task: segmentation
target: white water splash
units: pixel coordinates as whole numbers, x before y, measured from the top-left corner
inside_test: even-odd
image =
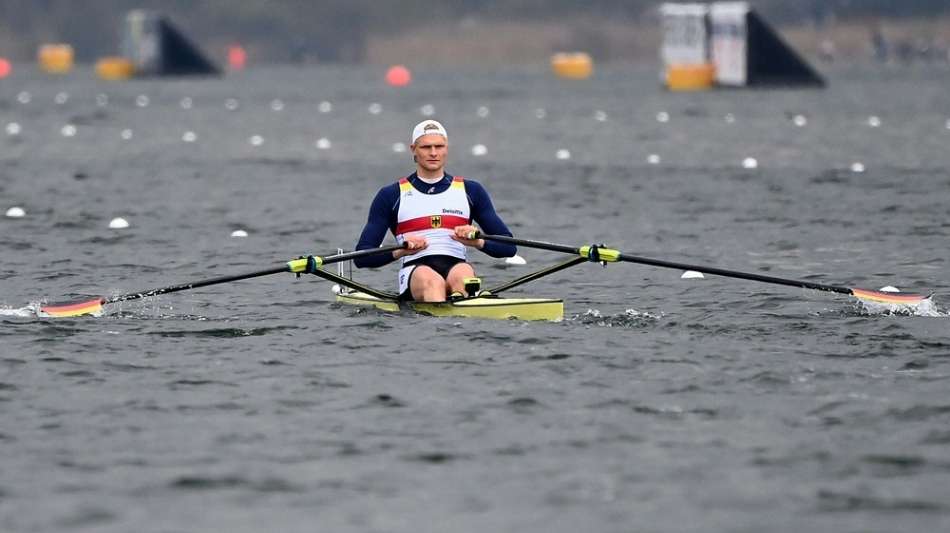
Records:
[[[569,321],[576,322],[589,326],[612,327],[639,327],[655,323],[661,319],[662,315],[639,311],[631,308],[626,310],[622,313],[611,315],[605,315],[596,309],[588,309],[585,313],[573,316]]]
[[[12,308],[8,306],[0,306],[0,316],[17,317],[34,317],[38,316],[38,310],[39,304],[31,304],[21,308]]]
[[[859,305],[863,314],[872,315],[895,315],[929,317],[946,317],[950,315],[941,312],[931,298],[926,298],[919,303],[914,305],[890,304],[858,300]]]

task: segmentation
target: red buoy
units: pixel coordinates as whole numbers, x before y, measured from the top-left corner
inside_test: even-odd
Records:
[[[246,52],[244,48],[237,44],[235,44],[228,47],[228,63],[231,70],[235,71],[239,71],[244,69],[246,62]]]
[[[412,77],[409,69],[402,65],[394,65],[388,69],[385,78],[387,84],[391,86],[398,87],[410,85]]]

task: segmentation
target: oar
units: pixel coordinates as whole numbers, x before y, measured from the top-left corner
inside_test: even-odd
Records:
[[[311,271],[321,266],[377,254],[390,253],[406,245],[394,245],[389,246],[324,256],[310,256],[292,260],[278,267],[241,274],[219,277],[110,297],[98,297],[91,299],[61,303],[52,303],[41,307],[40,311],[47,315],[55,317],[67,317],[99,313],[103,305],[203,287],[218,284],[287,272],[294,273],[303,273],[308,271],[308,264]]]
[[[600,245],[591,245],[576,247],[552,243],[522,239],[499,235],[486,235],[474,231],[472,238],[479,238],[523,246],[577,255],[594,262],[630,262],[680,270],[690,270],[715,275],[816,290],[847,294],[869,302],[913,306],[930,297],[919,294],[889,292],[822,284],[805,281],[795,280],[706,266],[686,264],[631,255]]]

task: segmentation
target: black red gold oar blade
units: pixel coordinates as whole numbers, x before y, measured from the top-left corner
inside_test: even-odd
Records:
[[[910,306],[915,306],[920,304],[929,297],[924,295],[898,292],[888,292],[864,289],[852,288],[852,295],[860,300],[872,303],[893,305]]]
[[[102,307],[105,301],[101,296],[96,298],[86,300],[61,303],[52,303],[40,307],[40,313],[53,317],[70,317],[86,315],[94,315],[102,312]]]

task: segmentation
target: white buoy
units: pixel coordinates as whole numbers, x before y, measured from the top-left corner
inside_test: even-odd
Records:
[[[526,260],[521,256],[516,254],[516,255],[506,258],[505,261],[506,264],[519,266],[527,264]]]
[[[420,112],[423,116],[430,116],[434,115],[435,111],[435,109],[433,105],[429,104],[426,104],[422,106],[421,105]]]
[[[804,115],[798,114],[793,117],[793,122],[795,126],[799,127],[803,127],[807,125],[807,119]]]
[[[21,91],[17,96],[18,102],[22,104],[27,104],[31,102],[32,96],[30,92],[25,91]]]
[[[368,108],[368,112],[371,114],[376,115],[380,114],[383,110],[382,104],[378,103],[375,102],[370,104]]]
[[[656,165],[660,164],[661,160],[661,157],[657,154],[649,154],[646,159],[648,164],[652,165]]]
[[[668,112],[662,111],[657,113],[656,118],[657,122],[664,123],[665,123],[669,122],[670,118],[670,116]]]
[[[681,279],[704,279],[704,275],[697,271],[687,270],[681,275]]]
[[[72,137],[77,134],[77,130],[76,126],[71,124],[67,124],[61,128],[61,132],[62,136],[67,137]]]
[[[285,106],[283,101],[279,99],[273,99],[270,104],[270,108],[275,112],[279,112],[283,110]]]
[[[150,99],[146,94],[142,94],[137,96],[135,102],[137,107],[143,108],[147,107],[150,103]]]
[[[235,98],[227,98],[225,101],[225,108],[230,111],[236,111],[240,106],[239,101]]]
[[[130,129],[123,129],[120,133],[120,137],[124,140],[129,140],[133,138],[133,131]]]
[[[483,118],[487,118],[490,114],[490,109],[486,106],[483,105],[478,108],[476,113],[478,117]]]
[[[101,93],[96,96],[96,102],[97,106],[101,107],[105,107],[108,105],[109,101],[108,97],[105,93]]]
[[[179,104],[182,109],[188,110],[192,108],[193,106],[193,99],[190,97],[185,96],[187,97],[183,97],[180,101]]]
[[[901,291],[897,288],[889,285],[889,286],[882,287],[879,292],[885,292],[896,293]]]
[[[865,172],[865,166],[863,163],[859,162],[855,162],[850,165],[850,170],[854,173],[861,173]]]
[[[248,236],[248,234],[245,230],[239,229],[234,231],[229,235],[233,238],[243,238]]]
[[[873,128],[880,127],[882,123],[881,119],[877,116],[873,115],[868,117],[867,122],[868,125]]]
[[[25,216],[25,210],[18,206],[14,206],[9,208],[6,212],[6,217],[13,218],[21,218]]]
[[[330,149],[332,145],[330,140],[324,137],[321,138],[314,142],[317,149],[326,150]]]
[[[472,155],[477,157],[487,155],[487,147],[482,144],[475,144],[471,149]]]
[[[58,105],[62,105],[69,101],[69,94],[65,92],[58,92],[54,98],[54,102]]]
[[[603,122],[607,121],[608,117],[607,113],[606,112],[601,110],[597,110],[594,114],[594,118],[596,121]]]
[[[758,168],[758,162],[755,158],[749,157],[745,157],[742,162],[742,167],[746,169],[754,169]]]
[[[111,229],[124,229],[129,227],[129,222],[125,219],[121,217],[117,217],[112,219],[109,223],[108,227]]]
[[[407,149],[406,145],[401,142],[397,142],[392,144],[392,151],[395,153],[404,153]]]
[[[724,117],[724,121],[728,124],[732,124],[735,123],[735,116],[731,113],[727,113]]]
[[[248,141],[251,146],[256,146],[254,147],[260,146],[264,143],[264,139],[262,136],[258,135],[252,135],[248,140]]]
[[[187,131],[183,134],[182,139],[182,141],[188,143],[192,143],[196,141],[197,139],[197,135],[195,132],[191,131]]]
[[[546,110],[543,108],[537,108],[535,111],[535,115],[537,119],[544,119],[546,116]]]
[[[6,125],[6,133],[10,136],[16,136],[20,134],[22,130],[21,125],[15,122],[11,122]]]
[[[321,113],[328,113],[332,112],[333,106],[331,102],[327,101],[322,101],[318,106],[318,111]]]
[[[556,153],[556,158],[559,160],[568,160],[571,158],[571,154],[569,150],[565,149],[559,149]]]

